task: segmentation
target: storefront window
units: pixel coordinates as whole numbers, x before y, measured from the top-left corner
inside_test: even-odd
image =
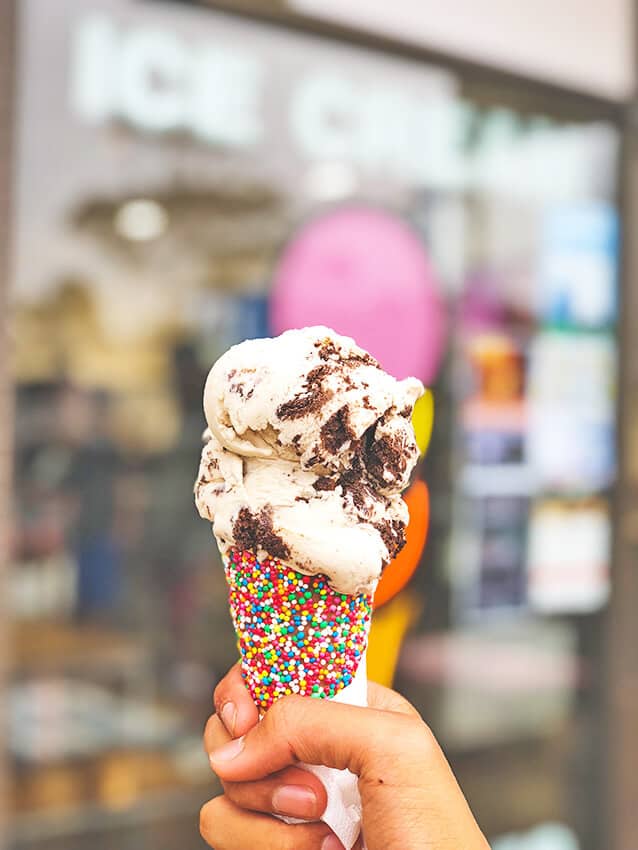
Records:
[[[614,433],[618,224],[614,205],[618,132],[606,122],[569,122],[463,98],[462,79],[449,71],[196,8],[119,0],[58,0],[53,17],[42,0],[21,2],[12,303],[16,392],[16,492],[10,592],[15,639],[9,705],[14,848],[198,848],[197,810],[216,789],[199,740],[215,682],[237,658],[222,571],[210,530],[197,516],[191,498],[204,425],[200,399],[207,369],[231,343],[334,315],[339,331],[368,335],[397,372],[414,368],[433,387],[437,419],[432,444],[419,473],[430,493],[430,530],[420,569],[405,591],[377,612],[386,650],[370,649],[381,679],[393,679],[424,713],[448,752],[482,826],[497,848],[589,849],[599,846],[591,805],[598,789],[590,772],[596,753],[600,617],[609,593],[610,524],[609,491],[615,476]],[[427,292],[410,288],[414,263],[427,267]],[[392,230],[403,230],[420,245],[414,257]]]

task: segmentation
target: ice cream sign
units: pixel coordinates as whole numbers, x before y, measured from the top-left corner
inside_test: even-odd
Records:
[[[266,150],[269,158],[278,155],[285,161],[345,162],[364,173],[444,190],[487,189],[530,197],[561,199],[586,196],[593,174],[610,176],[617,141],[612,130],[599,124],[586,128],[555,125],[545,119],[524,122],[508,109],[483,111],[457,98],[455,77],[445,71],[363,52],[343,45],[315,41],[311,37],[264,30],[246,21],[238,26],[207,11],[199,29],[169,26],[166,19],[118,19],[103,11],[83,14],[72,28],[69,92],[73,113],[94,126],[118,120],[146,133],[184,132],[202,142],[236,152]]]
[[[271,142],[272,124],[283,110],[284,141],[302,157],[313,159],[343,158],[362,166],[415,177],[446,172],[439,167],[445,150],[450,150],[456,115],[452,110],[453,78],[446,73],[425,68],[411,69],[412,87],[406,91],[400,76],[389,81],[375,68],[361,67],[353,80],[345,67],[334,68],[319,52],[319,62],[303,61],[303,73],[298,73],[298,48],[287,35],[281,51],[262,37],[247,43],[241,32],[230,40],[224,28],[202,38],[147,24],[124,24],[101,12],[82,17],[72,33],[71,102],[75,113],[95,125],[117,119],[145,132],[184,131],[206,143],[244,149]],[[307,55],[314,59],[315,45]],[[372,87],[370,74],[376,74]]]

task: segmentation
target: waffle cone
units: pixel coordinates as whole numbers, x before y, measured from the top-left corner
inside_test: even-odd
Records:
[[[231,613],[240,649],[242,674],[259,711],[265,711],[280,697],[294,693],[322,699],[333,698],[352,683],[365,657],[372,607],[372,598],[364,594],[353,596],[338,593],[330,588],[324,575],[307,576],[289,568],[276,559],[259,557],[251,551],[231,550],[224,559]]]

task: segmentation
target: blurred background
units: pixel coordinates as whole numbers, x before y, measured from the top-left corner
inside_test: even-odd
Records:
[[[251,4],[91,0],[24,0],[0,5],[0,262],[6,297],[0,309],[6,351],[0,358],[6,389],[2,407],[2,480],[12,474],[10,506],[0,512],[4,741],[0,756],[4,846],[13,850],[191,850],[204,847],[197,828],[199,806],[217,791],[199,742],[216,681],[237,658],[223,574],[208,525],[197,517],[191,498],[204,425],[200,394],[209,365],[232,343],[305,324],[326,323],[354,336],[400,378],[415,373],[432,388],[437,412],[431,442],[410,495],[412,541],[389,601],[379,608],[370,650],[371,674],[401,690],[419,707],[445,749],[493,850],[634,850],[638,846],[637,657],[638,454],[635,331],[635,204],[634,15],[630,0],[485,2],[416,0],[277,0]],[[425,448],[430,412],[421,408],[416,426]]]

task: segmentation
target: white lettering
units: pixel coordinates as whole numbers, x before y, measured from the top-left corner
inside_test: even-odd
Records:
[[[259,115],[259,99],[262,75],[261,67],[257,60],[230,48],[202,48],[194,55],[191,72],[196,84],[191,87],[187,107],[187,122],[197,136],[208,142],[224,143],[236,146],[248,146],[256,144],[262,136],[262,126]]]
[[[121,117],[150,131],[164,131],[178,129],[183,123],[185,108],[185,98],[189,84],[189,56],[185,47],[172,35],[157,31],[133,31],[120,38],[117,72],[117,111]]]
[[[366,169],[437,186],[460,186],[465,172],[464,156],[459,140],[466,113],[459,104],[448,100],[428,100],[422,103],[417,96],[388,87],[371,88],[356,84],[333,73],[319,73],[303,79],[293,93],[290,111],[291,133],[302,153],[312,159],[331,160],[347,159]]]
[[[607,191],[613,188],[617,135],[611,127],[555,126],[547,121],[523,124],[515,111],[491,110],[480,116],[475,108],[445,94],[384,81],[379,75],[357,77],[323,66],[299,80],[286,81],[286,57],[282,55],[269,68],[276,92],[283,91],[289,117],[290,137],[282,139],[292,152],[312,162],[344,164],[377,177],[388,177],[442,191],[471,190],[495,192],[534,199],[570,199]],[[74,33],[71,57],[70,99],[75,113],[94,124],[119,118],[147,132],[186,131],[208,144],[251,149],[265,140],[261,103],[265,91],[265,61],[259,54],[226,43],[192,40],[169,31],[136,27],[123,31],[109,17],[93,13],[80,21]]]
[[[88,122],[99,123],[108,119],[113,111],[113,91],[111,85],[111,76],[117,49],[117,32],[113,24],[106,18],[100,15],[92,15],[79,23],[72,42],[70,98],[73,110]]]
[[[188,44],[173,34],[159,30],[134,29],[122,34],[106,17],[93,14],[80,22],[74,35],[71,62],[71,102],[76,112],[93,124],[119,117],[132,125],[149,132],[162,132],[185,129],[208,142],[240,146],[256,144],[264,134],[259,112],[259,98],[263,66],[252,56],[230,48]]]
[[[353,133],[357,133],[357,114],[359,110],[360,92],[343,77],[332,74],[320,74],[306,79],[300,83],[294,92],[290,109],[290,119],[292,132],[302,151],[309,157],[328,160],[351,157],[353,153]]]

